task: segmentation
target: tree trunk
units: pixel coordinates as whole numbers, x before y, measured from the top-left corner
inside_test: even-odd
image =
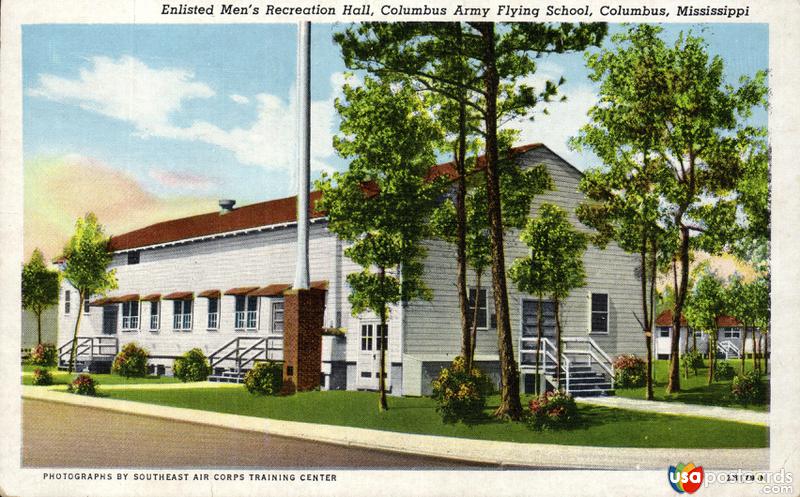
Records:
[[[560,314],[560,303],[558,298],[554,298],[554,308],[556,324],[556,382],[558,390],[562,390],[561,384],[562,350]]]
[[[535,362],[535,370],[537,374],[537,378],[534,389],[534,393],[538,396],[541,392],[541,382],[544,375],[544,371],[540,371],[540,363],[541,345],[543,330],[542,301],[541,295],[537,300],[537,336]]]
[[[716,352],[718,340],[718,328],[714,328],[710,333],[710,342],[712,342],[713,348],[711,348],[709,368],[708,371],[708,385],[712,384],[714,377],[714,373],[716,366]]]
[[[757,347],[758,351],[757,353],[758,361],[759,372],[763,374],[764,370],[762,367],[762,360],[761,362],[762,355],[762,351],[761,342],[762,338],[763,337],[759,336],[756,343],[757,343]]]
[[[744,334],[742,340],[741,356],[740,369],[740,374],[745,374],[746,347],[746,342],[748,334],[748,327],[745,322],[744,329]]]
[[[669,377],[667,388],[667,393],[675,393],[680,391],[679,345],[679,341],[681,325],[681,317],[685,301],[689,275],[689,244],[690,240],[689,231],[687,227],[681,227],[681,244],[680,248],[681,268],[681,275],[680,282],[675,295],[675,302],[673,314],[673,333],[671,338],[670,351]],[[677,216],[676,220],[679,225],[682,216]]]
[[[77,340],[79,331],[79,327],[81,319],[84,299],[84,292],[79,290],[79,300],[77,310],[77,317],[75,325],[72,344],[68,368],[68,374],[72,374],[75,369],[76,364],[77,344]]]
[[[763,334],[764,341],[763,356],[764,360],[763,365],[763,371],[765,375],[769,373],[768,367],[769,349],[769,333]]]
[[[457,272],[457,281],[459,304],[461,311],[461,326],[462,334],[461,353],[466,362],[467,371],[471,371],[474,350],[467,317],[468,309],[468,291],[466,279],[467,268],[466,245],[466,194],[467,190],[466,183],[466,166],[465,162],[466,150],[466,106],[462,100],[459,110],[459,142],[455,160],[458,176],[457,181],[456,204]],[[460,26],[457,31],[461,32]]]
[[[41,328],[41,316],[42,312],[41,310],[37,312],[37,345],[41,345],[42,341]]]
[[[386,309],[383,305],[380,310],[380,329],[378,335],[378,343],[380,347],[379,390],[380,394],[379,399],[379,411],[388,411],[388,405],[386,395],[386,387],[385,380],[386,374],[385,361],[386,345],[388,345],[388,329],[386,329]],[[379,267],[379,277],[381,281],[381,289],[383,286],[383,281],[385,278],[385,267]]]
[[[641,299],[643,315],[643,320],[642,322],[646,345],[646,400],[652,400],[652,331],[650,315],[650,308],[648,305],[648,273],[649,275],[647,260],[647,239],[643,237],[641,246],[640,255],[641,275],[640,279],[641,285]],[[655,277],[650,274],[650,278]]]
[[[696,334],[692,328],[687,326],[687,330],[691,333],[693,345],[693,351],[697,352],[697,345]]]
[[[656,240],[651,240],[651,266],[649,275],[650,281],[650,310],[648,326],[650,336],[646,336],[647,340],[647,367],[646,390],[646,400],[653,400],[653,333],[655,321],[656,285],[657,261],[657,253],[658,249]]]
[[[480,294],[482,271],[476,272],[476,298],[472,321],[471,331],[469,356],[467,360],[467,371],[471,371],[473,366],[477,337],[477,322],[479,311],[478,299]]]
[[[480,32],[481,36],[486,108],[485,116],[485,150],[487,193],[492,262],[492,286],[497,320],[498,346],[501,374],[500,404],[493,415],[518,421],[523,414],[519,390],[519,373],[514,354],[510,323],[503,241],[503,229],[499,181],[497,126],[497,105],[499,78],[496,64],[494,23],[476,23],[472,25]]]
[[[753,367],[755,371],[760,371],[757,354],[756,338],[756,334],[754,330],[751,336],[752,347]]]

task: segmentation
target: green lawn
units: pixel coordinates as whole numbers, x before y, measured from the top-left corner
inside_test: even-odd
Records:
[[[101,385],[124,384],[159,383],[175,383],[180,381],[172,377],[162,376],[149,376],[142,378],[126,378],[112,374],[94,374],[90,375]],[[65,371],[60,371],[53,367],[45,368],[50,370],[53,376],[54,384],[68,384],[78,375],[74,372],[71,376]],[[32,374],[22,375],[22,385],[32,385],[33,378]],[[29,365],[23,365],[22,369],[24,373],[31,373],[36,369],[40,367]]]
[[[666,394],[669,360],[656,360],[654,364],[654,400],[740,408],[744,408],[757,411],[769,411],[769,402],[768,395],[764,404],[743,406],[735,401],[730,394],[731,380],[726,381],[714,382],[709,386],[707,382],[708,368],[697,369],[699,373],[695,376],[693,371],[689,370],[689,378],[685,378],[683,370],[681,370],[681,392],[674,394]],[[616,396],[640,399],[645,399],[645,387],[630,389],[616,389]],[[735,359],[730,361],[737,375],[740,369],[740,361]],[[752,359],[746,359],[746,370],[749,371],[753,369]],[[765,381],[768,385],[769,378],[765,376]]]
[[[583,421],[581,426],[573,430],[534,432],[523,423],[503,422],[488,418],[478,424],[444,424],[434,409],[434,401],[425,397],[389,397],[389,412],[379,413],[377,407],[378,393],[345,391],[309,392],[287,397],[270,397],[251,395],[242,388],[193,388],[177,390],[106,390],[103,395],[111,398],[258,417],[403,432],[502,441],[619,447],[739,448],[768,446],[768,427],[690,417],[662,415],[580,404]],[[490,404],[497,404],[497,398],[492,398]]]

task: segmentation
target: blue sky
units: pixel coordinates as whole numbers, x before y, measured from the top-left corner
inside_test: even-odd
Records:
[[[295,24],[261,25],[27,25],[23,29],[24,155],[26,165],[42,158],[82,158],[106,165],[108,169],[128,176],[158,198],[193,197],[235,198],[243,204],[292,194],[292,170],[294,162],[294,132]],[[543,142],[582,169],[593,164],[593,158],[569,152],[565,142],[585,121],[585,112],[594,101],[595,88],[587,78],[582,54],[571,54],[541,59],[539,72],[532,81],[565,75],[567,102],[551,105],[550,114],[517,125],[522,129],[521,142]],[[330,34],[341,26],[314,24],[312,31],[313,167],[317,176],[322,169],[341,169],[347,165],[334,154],[330,142],[338,123],[332,106],[346,70]],[[702,31],[712,53],[722,55],[730,82],[768,66],[768,31],[766,25],[741,24],[665,25],[665,39],[673,40],[680,30]],[[766,125],[766,112],[758,112],[753,121]]]

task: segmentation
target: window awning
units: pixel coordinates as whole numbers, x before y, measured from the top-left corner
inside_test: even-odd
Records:
[[[250,294],[252,292],[260,288],[256,286],[251,286],[249,287],[240,287],[232,288],[226,291],[225,290],[225,295],[241,296]]]
[[[152,293],[154,294],[149,294],[141,298],[140,300],[145,301],[151,301],[149,302],[157,301],[161,299],[161,294],[159,293]]]
[[[105,298],[100,298],[90,302],[89,305],[92,306],[101,306],[115,304],[119,302],[114,298],[112,297],[103,297]]]
[[[189,291],[179,291],[177,292],[173,292],[164,296],[163,299],[166,300],[186,300],[195,298],[193,292]]]
[[[282,296],[284,291],[292,287],[290,284],[282,283],[278,283],[259,288],[251,293],[250,292],[250,296],[269,297],[273,297]]]
[[[328,281],[326,280],[320,280],[318,281],[313,281],[310,283],[310,287],[314,289],[327,290],[328,288]]]
[[[198,294],[198,298],[220,298],[221,294],[220,290],[216,289],[212,289],[214,290],[206,290]]]
[[[115,300],[120,303],[126,302],[139,301],[140,299],[140,295],[138,294],[128,294],[118,297],[116,297]]]

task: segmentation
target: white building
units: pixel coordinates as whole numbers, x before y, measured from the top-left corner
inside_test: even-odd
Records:
[[[149,349],[153,368],[169,373],[174,357],[198,346],[209,356],[217,372],[248,369],[255,359],[282,357],[283,294],[294,276],[296,232],[294,196],[160,223],[113,237],[110,243],[119,289],[102,298],[94,298],[86,309],[77,309],[77,292],[66,284],[62,290],[59,312],[59,344],[68,344],[78,312],[86,312],[80,329],[82,367],[93,361],[98,365],[124,343],[134,341]],[[343,255],[344,245],[328,228],[324,215],[312,211],[310,234],[310,273],[315,287],[327,289],[322,364],[324,389],[377,389],[380,346],[387,347],[387,383],[393,394],[419,395],[430,392],[430,382],[460,351],[460,320],[456,283],[455,247],[438,240],[428,240],[425,278],[434,295],[431,302],[415,301],[391,309],[387,335],[383,340],[376,317],[369,314],[352,317],[346,275],[360,269]],[[587,286],[574,291],[562,305],[562,324],[566,335],[565,360],[572,392],[598,393],[610,389],[610,358],[621,353],[644,354],[644,341],[634,314],[640,306],[634,257],[612,244],[605,251],[590,246],[585,255]],[[545,163],[555,183],[555,190],[537,197],[536,203],[552,202],[567,210],[577,225],[574,209],[583,198],[577,187],[582,173],[544,146],[539,144],[515,148],[513,153],[521,168]],[[536,330],[536,306],[532,296],[519,293],[509,280],[509,301],[514,342],[525,388],[530,390],[533,379],[533,346]],[[476,362],[491,374],[498,376],[497,341],[489,276],[480,292]],[[527,249],[514,232],[506,235],[506,265],[527,254]],[[554,348],[545,346],[545,375],[552,374]],[[546,337],[554,335],[552,314],[545,314]],[[312,192],[312,207],[319,195]],[[475,287],[469,292],[474,302]]]

